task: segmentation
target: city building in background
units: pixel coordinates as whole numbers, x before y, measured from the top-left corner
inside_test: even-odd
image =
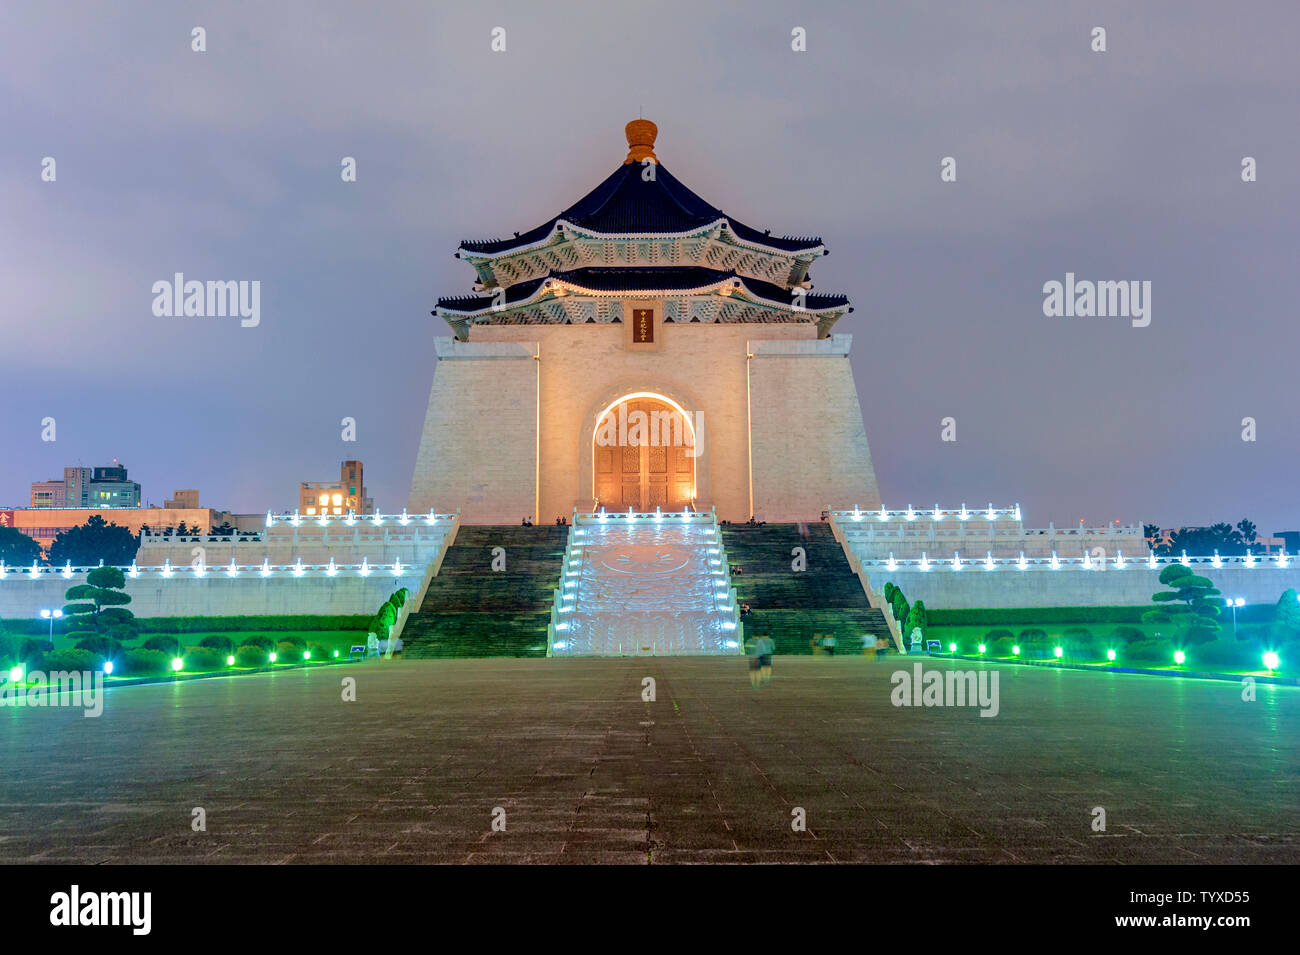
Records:
[[[200,492],[196,489],[178,489],[173,492],[173,497],[165,500],[163,505],[165,509],[175,509],[198,508]]]
[[[350,512],[358,514],[369,514],[374,512],[374,502],[366,494],[362,461],[348,460],[341,463],[339,480],[323,482],[304,482],[300,484],[298,509],[303,515],[345,515]]]
[[[113,465],[93,468],[77,467],[65,467],[63,480],[35,481],[31,486],[30,507],[35,508],[66,508],[139,507],[141,502],[140,485],[130,480],[126,468],[114,461]]]

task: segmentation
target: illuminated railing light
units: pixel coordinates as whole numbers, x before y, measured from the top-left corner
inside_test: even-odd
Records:
[[[992,571],[996,569],[996,565],[990,550],[987,554],[985,565],[987,571]]]
[[[1017,568],[1022,571],[1026,571],[1029,565],[1023,551],[1021,551],[1017,563]]]
[[[879,520],[883,522],[888,520],[888,513],[885,507],[882,506],[879,513]]]
[[[1256,564],[1256,560],[1254,556],[1248,548],[1244,559],[1244,563],[1247,568],[1253,568]]]
[[[1290,559],[1284,549],[1276,559],[1276,564],[1278,568],[1285,568],[1289,565]]]
[[[394,577],[401,576],[403,570],[403,566],[399,558],[395,558],[392,572]]]
[[[1188,558],[1187,552],[1183,549],[1179,563],[1186,567],[1190,567],[1190,562]]]
[[[363,577],[368,577],[371,573],[367,557],[363,557],[362,563],[358,571],[359,575]]]
[[[1123,570],[1126,564],[1121,551],[1117,550],[1115,561],[1115,565],[1116,569]]]
[[[401,526],[408,526],[411,522],[406,509],[405,507],[398,521]]]
[[[269,558],[265,556],[260,569],[260,575],[264,578],[270,577],[272,573],[269,563]]]
[[[920,571],[930,571],[930,564],[927,556],[925,552],[923,552],[919,565]]]
[[[294,566],[293,573],[293,577],[302,577],[305,571],[303,566],[301,557],[299,556],[296,561]]]
[[[337,569],[334,557],[331,557],[326,572],[327,576],[332,577],[336,576],[337,573]]]
[[[226,572],[229,578],[234,578],[238,576],[239,571],[234,558],[232,558]]]
[[[265,526],[268,528],[273,527],[275,522],[275,518],[269,508],[267,512]]]
[[[1059,570],[1061,566],[1057,553],[1054,550],[1049,564],[1052,570]]]
[[[896,571],[898,566],[892,551],[890,553],[886,566],[891,573]]]
[[[954,557],[951,563],[952,569],[955,571],[960,571],[963,566],[958,552],[954,552]]]
[[[858,506],[855,505],[853,513],[853,520],[856,522],[860,522],[862,519],[862,515]]]
[[[906,519],[909,521],[914,521],[916,518],[916,514],[913,509],[911,505],[909,504],[906,514]]]
[[[1223,562],[1216,548],[1214,552],[1213,557],[1211,562],[1213,567],[1217,569],[1223,567]]]
[[[960,521],[965,521],[969,519],[970,515],[964,502],[963,502],[959,516]]]
[[[1158,567],[1157,558],[1153,551],[1150,551],[1148,559],[1148,568],[1155,571]]]
[[[290,524],[295,527],[300,526],[301,521],[299,512],[296,508],[290,521]]]
[[[69,559],[66,564],[62,572],[62,576],[66,579],[70,579],[73,575],[70,559]]]
[[[348,526],[352,526],[356,524],[355,513],[353,510],[349,510],[344,522]]]
[[[165,578],[170,578],[173,572],[170,563],[170,558],[166,558],[164,566],[160,574]]]

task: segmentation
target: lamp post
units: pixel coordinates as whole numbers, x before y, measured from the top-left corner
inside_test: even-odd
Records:
[[[1228,601],[1232,608],[1233,614],[1233,625],[1234,641],[1238,640],[1237,633],[1237,608],[1244,606],[1245,598],[1237,597]]]
[[[49,642],[53,645],[52,633],[53,623],[55,619],[60,619],[63,615],[62,609],[41,609],[40,616],[45,619],[49,620]]]

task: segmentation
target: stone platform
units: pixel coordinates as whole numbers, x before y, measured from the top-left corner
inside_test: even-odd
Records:
[[[102,718],[88,719],[71,709],[0,710],[0,862],[708,863],[717,862],[1293,863],[1300,854],[1300,809],[1295,797],[1300,689],[1260,686],[1254,703],[1243,703],[1237,686],[1183,679],[1003,668],[997,718],[963,708],[894,708],[890,674],[914,661],[777,657],[772,684],[752,690],[742,658],[406,661],[110,690]],[[341,702],[340,677],[357,679],[357,702]],[[192,808],[206,809],[207,833],[191,831]],[[1108,812],[1105,834],[1089,827],[1097,805]],[[642,701],[643,677],[656,678],[656,701]],[[807,832],[790,829],[795,808],[806,811]],[[494,808],[505,810],[505,832],[491,829]],[[952,665],[925,657],[926,669]]]

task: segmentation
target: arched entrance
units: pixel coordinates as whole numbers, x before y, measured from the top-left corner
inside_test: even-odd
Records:
[[[613,510],[653,511],[657,506],[666,511],[679,510],[694,502],[696,494],[696,454],[695,427],[689,413],[663,396],[649,393],[634,393],[616,400],[598,416],[593,434],[594,492],[597,505]]]

